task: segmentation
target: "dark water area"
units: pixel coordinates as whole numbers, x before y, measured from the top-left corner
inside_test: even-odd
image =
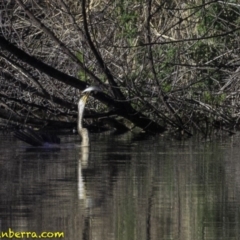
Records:
[[[43,232],[53,233],[58,232],[64,232],[64,239],[100,239],[104,240],[113,239],[149,239],[183,239],[240,239],[240,233],[240,139],[239,135],[212,142],[200,142],[193,139],[184,142],[172,141],[159,137],[143,138],[128,134],[118,136],[98,134],[91,134],[91,148],[81,148],[79,137],[75,135],[62,136],[62,144],[55,148],[34,148],[10,136],[0,134],[0,229],[1,233],[10,231],[17,232],[34,232],[39,235]],[[24,234],[21,239],[32,239]]]

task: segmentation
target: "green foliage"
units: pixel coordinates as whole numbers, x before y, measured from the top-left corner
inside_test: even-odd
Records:
[[[128,40],[137,36],[137,26],[136,22],[137,16],[135,14],[129,13],[124,13],[124,14],[120,16],[119,21],[121,28],[121,30],[120,37],[127,38]],[[131,45],[131,42],[130,43]]]
[[[240,13],[240,9],[235,6],[228,4],[224,4],[216,2],[209,5],[206,8],[202,8],[200,12],[199,13],[199,21],[200,19],[198,26],[197,25],[200,34],[203,34],[210,29],[211,29],[211,31],[216,33],[228,30],[233,29],[236,27],[233,23],[240,20],[239,19]]]
[[[80,70],[79,72],[78,70],[78,78],[82,81],[86,82],[87,81],[87,77],[85,73],[85,72]]]
[[[223,93],[218,95],[213,95],[213,93],[206,91],[204,92],[203,93],[203,99],[205,103],[207,103],[215,105],[219,105],[223,103],[226,98],[226,94]]]
[[[221,34],[225,32],[229,32],[239,26],[235,23],[240,22],[240,8],[236,8],[236,6],[216,2],[206,6],[207,7],[201,9],[196,15],[198,22],[196,26],[196,31],[197,37],[206,36],[213,36]],[[191,56],[197,63],[204,63],[210,60],[214,59],[223,48],[227,47],[231,48],[232,40],[231,40],[234,36],[231,34],[227,34],[226,36],[213,38],[200,41],[193,45]],[[230,1],[233,2],[238,2],[234,1]]]
[[[210,78],[206,78],[202,81],[197,83],[192,86],[191,91],[189,91],[190,95],[194,98],[199,99],[204,102],[209,104],[216,105],[221,105],[226,99],[226,93],[216,94],[216,89],[218,89],[218,84]],[[219,78],[213,74],[214,78]]]
[[[78,78],[82,81],[86,82],[87,80],[87,76],[85,72],[81,70],[79,70],[77,76],[78,74]],[[84,61],[84,56],[81,52],[77,52],[76,56],[81,63],[85,62]]]
[[[135,1],[136,3],[127,1],[125,0],[121,0],[119,3],[117,8],[116,9],[116,13],[118,21],[118,23],[121,29],[119,34],[118,34],[120,38],[126,38],[128,41],[132,39],[133,38],[137,37],[138,27],[137,29],[138,23],[138,14],[134,8],[132,7],[138,2],[142,2],[140,1]],[[129,42],[129,44],[132,44],[132,42]]]
[[[171,91],[172,85],[171,84],[167,82],[162,82],[164,83],[160,86],[162,86],[162,90],[166,93]]]
[[[161,58],[161,55],[165,57],[164,58],[163,61],[159,64],[155,65],[158,79],[162,82],[161,87],[162,85],[162,89],[164,92],[168,92],[171,90],[172,86],[172,80],[170,76],[171,76],[174,71],[175,64],[176,62],[177,46],[168,46],[170,47],[166,47],[163,49],[159,49],[159,54],[158,58]],[[154,56],[156,53],[155,51]]]
[[[217,56],[217,51],[216,47],[208,42],[200,41],[202,42],[199,42],[193,46],[193,50],[191,54],[191,56],[195,61],[195,62],[199,64],[203,64],[208,61],[212,59]]]
[[[83,63],[84,59],[84,54],[83,56],[82,52],[77,52],[76,56],[81,63]]]

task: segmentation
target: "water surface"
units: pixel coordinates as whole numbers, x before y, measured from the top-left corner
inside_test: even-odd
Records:
[[[7,231],[11,228],[14,232],[64,232],[64,239],[100,239],[104,240],[113,239],[150,239],[185,239],[239,239],[240,233],[240,185],[239,136],[213,142],[202,142],[191,140],[183,142],[167,140],[161,137],[141,137],[128,134],[119,136],[103,134],[91,134],[91,148],[81,148],[79,139],[77,135],[62,136],[62,145],[58,148],[33,148],[7,135],[0,134],[0,157],[0,181],[0,227],[2,232]]]

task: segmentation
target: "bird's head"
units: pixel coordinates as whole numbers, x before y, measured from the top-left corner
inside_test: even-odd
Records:
[[[100,92],[101,90],[99,87],[95,86],[91,86],[87,88],[83,91],[82,92],[83,96],[82,94],[81,100],[85,103],[84,104],[88,101],[87,100],[92,92]]]

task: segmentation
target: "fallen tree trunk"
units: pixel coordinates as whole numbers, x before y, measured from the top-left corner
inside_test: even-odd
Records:
[[[4,37],[0,36],[0,47],[8,52],[12,54],[20,60],[26,63],[32,67],[44,73],[53,78],[78,89],[83,90],[87,87],[87,84],[74,77],[68,75],[44,63],[36,58],[31,56],[8,41]],[[115,109],[115,113],[129,120],[136,126],[142,129],[147,132],[152,133],[160,133],[164,132],[165,128],[147,117],[143,114],[135,110],[128,101],[115,100],[108,95],[104,93],[98,92],[100,93],[95,94],[95,98],[103,103],[108,106]]]

